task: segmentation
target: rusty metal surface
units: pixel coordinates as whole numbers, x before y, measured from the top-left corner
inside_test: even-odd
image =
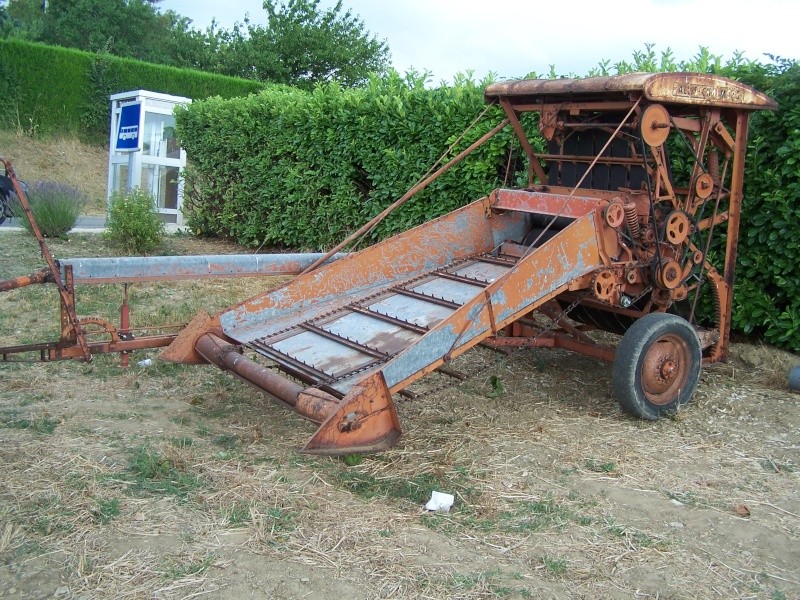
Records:
[[[399,284],[392,283],[378,294],[342,307],[337,311],[316,319],[309,319],[272,337],[267,336],[248,342],[249,347],[316,385],[324,385],[343,395],[365,374],[373,372],[402,352],[420,342],[424,332],[450,317],[460,308],[482,293],[493,283],[508,273],[514,264],[510,260],[506,266],[482,261],[480,255]]]
[[[402,282],[483,252],[488,252],[507,239],[522,240],[528,227],[528,217],[519,213],[488,216],[488,199],[482,199],[411,230],[300,276],[285,286],[249,300],[219,313],[218,317],[225,334],[241,343],[245,343],[268,336],[303,322],[319,318],[348,304],[382,292],[389,285]]]
[[[325,455],[335,455],[379,452],[387,449],[394,445],[400,437],[402,432],[398,416],[391,398],[391,394],[380,371],[361,381],[348,396],[343,399],[335,411],[320,427],[304,446],[303,452]]]
[[[291,407],[302,416],[322,425],[307,444],[305,450],[321,454],[362,453],[379,451],[389,447],[397,441],[401,432],[398,418],[387,387],[379,373],[360,382],[352,397],[345,397],[342,401],[318,389],[313,388],[305,389],[298,384],[277,375],[272,371],[242,355],[241,349],[208,332],[196,340],[196,349],[209,362],[229,371],[266,392],[273,397]]]
[[[549,103],[561,100],[586,100],[590,98],[608,101],[618,98],[627,98],[632,94],[642,95],[649,100],[666,103],[711,106],[722,106],[747,110],[774,109],[778,106],[771,98],[747,85],[717,75],[690,73],[633,73],[622,75],[576,79],[544,79],[501,82],[489,85],[485,90],[485,96],[488,101],[502,98],[521,99],[527,102]]]
[[[274,398],[293,408],[300,415],[319,424],[323,422],[336,411],[340,404],[339,399],[317,389],[304,389],[303,386],[279,376],[268,368],[244,356],[240,347],[231,344],[212,333],[206,333],[196,340],[195,346],[197,350],[207,361],[233,373],[247,382],[266,392]]]
[[[225,370],[230,370],[244,379],[267,391],[280,400],[292,406],[296,404],[297,396],[302,392],[303,387],[275,374],[267,368],[257,364],[243,356],[239,348],[210,333],[201,336],[195,343],[195,348],[207,361]]]
[[[512,336],[505,337],[491,337],[481,343],[495,349],[507,350],[511,348],[561,348],[586,355],[593,358],[609,362],[614,360],[617,348],[599,345],[595,343],[586,343],[578,341],[574,337],[557,332],[549,331],[545,332],[535,329]]]
[[[0,347],[0,358],[3,362],[26,361],[28,355],[35,354],[43,361],[79,358],[89,362],[96,353],[120,352],[122,366],[128,365],[127,353],[137,350],[171,346],[178,336],[174,334],[141,335],[136,338],[130,327],[130,308],[127,301],[127,287],[120,311],[120,328],[102,319],[77,317],[75,283],[119,283],[133,281],[166,280],[189,278],[298,273],[307,265],[319,259],[321,255],[258,255],[232,256],[76,259],[59,262],[55,261],[36,222],[23,189],[17,179],[11,162],[0,157],[39,245],[47,266],[35,273],[0,282],[0,293],[36,284],[54,283],[59,291],[61,318],[61,335],[58,341]],[[185,362],[203,362],[191,342],[191,347],[182,357]],[[161,325],[160,330],[175,329]],[[148,329],[141,328],[134,333],[138,334]],[[209,319],[203,325],[215,322]]]
[[[715,76],[683,74],[637,74],[584,80],[524,81],[490,85],[486,99],[499,101],[532,164],[527,190],[502,189],[461,209],[302,276],[280,288],[218,313],[214,318],[230,342],[245,346],[304,384],[309,404],[330,410],[329,396],[318,399],[316,391],[343,399],[306,447],[306,451],[330,454],[380,449],[400,436],[390,396],[438,368],[481,341],[499,347],[560,347],[612,361],[615,349],[597,344],[580,329],[580,323],[623,333],[640,316],[663,310],[693,294],[695,303],[706,280],[715,304],[715,329],[707,331],[703,360],[710,363],[726,356],[748,116],[751,110],[774,108],[774,101],[747,86]],[[708,166],[696,159],[688,182],[673,181],[665,144],[672,134],[685,136],[697,157],[708,157]],[[542,110],[541,129],[549,144],[547,154],[535,154],[519,117],[522,112]],[[363,414],[375,414],[373,402],[381,407],[381,425],[361,442],[342,437],[343,432],[359,429]],[[718,271],[707,255],[715,228],[725,227],[727,249]],[[680,381],[689,366],[679,361],[659,361],[659,377]],[[530,316],[539,312],[558,325],[574,307],[576,324],[563,323],[550,332]],[[668,386],[663,401],[669,402],[675,386]]]
[[[0,156],[0,161],[4,164],[7,176],[11,181],[20,204],[30,225],[32,231],[39,244],[41,253],[47,264],[48,269],[59,292],[62,312],[62,326],[66,320],[71,325],[75,335],[75,340],[80,348],[82,357],[87,362],[91,361],[92,356],[82,332],[78,317],[75,311],[74,294],[66,285],[72,272],[68,270],[66,276],[63,280],[54,259],[45,241],[41,231],[35,219],[24,191],[17,178],[11,161]]]
[[[597,268],[601,264],[593,215],[587,215],[567,227],[554,237],[523,258],[505,274],[454,312],[450,317],[437,324],[411,348],[393,359],[382,370],[388,386],[395,392],[475,345],[487,337],[497,333],[501,328],[554,297],[576,278]]]
[[[500,102],[507,118],[469,148],[470,152],[510,122],[530,163],[526,189],[501,189],[458,210],[329,264],[321,264],[331,253],[318,257],[293,281],[210,316],[200,312],[162,355],[179,363],[209,362],[236,374],[320,425],[303,450],[326,455],[378,451],[392,446],[402,433],[391,396],[434,370],[459,378],[446,364],[480,342],[501,348],[560,347],[612,361],[615,349],[597,343],[584,332],[591,327],[624,334],[637,319],[687,300],[692,308],[687,321],[702,331],[704,364],[726,358],[741,207],[749,112],[776,107],[771,99],[747,86],[710,74],[662,73],[570,80],[538,80],[493,84],[484,91],[488,100]],[[645,394],[655,405],[669,405],[691,366],[674,343],[646,361]],[[81,323],[70,319],[68,297],[62,304],[62,342],[41,351],[80,352]],[[691,150],[690,175],[676,181],[665,145],[678,136]],[[547,143],[547,153],[535,154],[521,114],[540,111],[539,128]],[[447,165],[422,181],[333,251],[347,244],[448,169]],[[698,328],[693,317],[705,285],[715,309],[713,328]],[[726,237],[724,257],[709,255],[714,234]],[[73,291],[75,265],[66,266],[63,276],[68,295]],[[109,325],[108,349],[128,343]],[[181,265],[165,265],[174,278],[182,276]],[[119,282],[119,272],[102,276]],[[207,263],[194,273],[216,269]]]
[[[61,341],[8,346],[0,348],[0,357],[3,362],[12,362],[23,359],[25,354],[38,354],[41,361],[51,361],[83,358],[83,348],[76,344],[66,345]],[[176,339],[177,334],[163,334],[142,337],[126,340],[120,339],[116,341],[87,341],[86,346],[91,354],[125,352],[131,352],[137,350],[167,347]]]
[[[210,317],[206,312],[201,310],[192,320],[184,326],[172,344],[158,355],[160,359],[169,362],[184,364],[202,364],[208,362],[195,350],[195,343],[204,333],[212,332],[220,336],[223,335],[217,318]]]
[[[416,273],[405,282],[390,281],[364,298],[342,297],[338,309],[319,314],[316,310],[293,318],[294,324],[254,339],[239,339],[234,329],[225,331],[226,336],[273,361],[281,368],[311,385],[348,397],[368,378],[379,372],[391,391],[395,392],[496,332],[506,324],[550,299],[577,277],[594,270],[600,263],[594,214],[579,219],[517,263],[514,259],[500,259],[491,254],[479,254],[423,274]],[[481,210],[480,219],[502,227],[504,220],[497,215],[488,220]],[[286,395],[276,393],[272,383],[265,384],[263,389],[286,400]],[[204,344],[202,336],[195,345],[204,357],[208,352],[196,344]],[[301,278],[288,284],[286,290],[303,283]]]
[[[683,337],[673,334],[668,334],[661,337],[651,345],[644,356],[641,371],[642,386],[644,393],[650,402],[657,405],[666,405],[674,401],[676,391],[685,387],[691,366],[691,351],[688,343]]]
[[[521,190],[500,189],[493,193],[493,200],[492,205],[495,210],[508,210],[571,218],[581,217],[599,208],[606,206],[608,202],[600,197],[581,196],[556,193]]]
[[[22,276],[8,280],[0,281],[0,292],[8,291],[31,285],[40,284],[53,281],[53,279],[49,268],[43,268],[36,272],[29,275]]]
[[[520,259],[503,258],[488,251],[398,282],[392,280],[381,289],[356,301],[349,297],[341,298],[339,309],[319,315],[312,311],[302,321],[260,338],[248,340],[244,345],[310,385],[306,390],[241,355],[241,341],[229,330],[225,334],[233,344],[211,334],[203,334],[195,341],[195,349],[210,362],[233,372],[290,405],[297,406],[301,397],[306,410],[317,418],[334,407],[327,392],[343,397],[339,405],[307,444],[304,451],[327,454],[380,451],[395,442],[401,433],[390,395],[447,362],[562,291],[576,278],[601,265],[594,213],[579,218],[553,238]],[[504,225],[498,214],[488,219],[482,211],[480,217],[491,225]],[[302,285],[302,277],[286,286]]]
[[[722,77],[709,74],[685,74],[671,73],[649,80],[644,88],[647,99],[658,102],[677,103],[719,107],[727,107],[746,110],[773,110],[777,108],[777,103],[766,95],[745,84]]]

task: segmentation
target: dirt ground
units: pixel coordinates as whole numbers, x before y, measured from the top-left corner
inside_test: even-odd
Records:
[[[120,369],[116,355],[97,356],[93,362],[0,364],[0,598],[725,598],[800,599],[800,397],[786,390],[787,374],[800,357],[757,344],[735,343],[730,362],[706,368],[692,402],[672,418],[646,423],[623,414],[610,396],[610,365],[560,350],[523,350],[505,358],[483,348],[467,353],[454,368],[477,374],[468,380],[412,400],[396,399],[405,434],[394,449],[371,457],[321,458],[297,453],[315,427],[264,398],[258,391],[211,367],[183,367],[159,362],[155,351],[136,353],[128,370]],[[156,318],[184,318],[210,300],[222,306],[273,283],[257,280],[138,286],[133,290],[134,324]],[[40,340],[57,314],[56,303],[21,289],[0,296],[0,345]],[[118,306],[118,291],[99,286],[78,296],[83,316]],[[89,238],[77,236],[69,242],[53,242],[58,257],[99,251]],[[450,513],[426,513],[423,507],[433,489],[456,496]],[[0,279],[13,274],[18,261],[0,258]],[[29,242],[5,236],[3,243],[30,252]]]

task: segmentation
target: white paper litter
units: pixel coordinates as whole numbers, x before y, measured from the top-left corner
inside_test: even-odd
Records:
[[[454,496],[450,494],[433,491],[430,499],[425,506],[425,510],[432,511],[436,511],[449,512],[454,502]]]

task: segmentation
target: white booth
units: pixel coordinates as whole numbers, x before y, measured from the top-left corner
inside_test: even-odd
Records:
[[[178,144],[175,135],[175,120],[173,113],[176,106],[192,102],[188,98],[141,90],[111,95],[111,120],[109,154],[108,191],[109,202],[114,191],[125,193],[137,186],[150,192],[153,196],[156,209],[165,223],[183,224],[182,204],[183,198],[182,176],[186,163],[186,153]]]

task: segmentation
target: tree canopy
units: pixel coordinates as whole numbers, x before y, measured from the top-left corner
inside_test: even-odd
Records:
[[[192,27],[191,20],[171,10],[162,12],[157,5],[161,0],[49,0],[46,4],[39,0],[0,0],[0,35],[10,35],[41,42],[92,51],[104,51],[112,54],[180,67],[196,68],[210,72],[309,88],[318,83],[336,81],[349,88],[365,82],[370,73],[384,71],[389,61],[388,44],[368,31],[363,21],[339,2],[327,9],[320,8],[320,0],[264,0],[263,5],[267,23],[262,25],[245,18],[230,29],[220,28],[215,21],[203,31]]]
[[[363,22],[349,10],[342,12],[341,0],[334,7],[323,12],[319,10],[319,0],[289,0],[288,4],[278,6],[273,0],[266,0],[263,5],[269,16],[268,28],[249,28],[250,39],[258,42],[257,47],[269,52],[274,61],[268,72],[271,80],[307,86],[316,82],[335,80],[349,86],[363,82],[370,72],[380,71],[387,65],[389,54],[385,42],[378,40],[367,31]]]

